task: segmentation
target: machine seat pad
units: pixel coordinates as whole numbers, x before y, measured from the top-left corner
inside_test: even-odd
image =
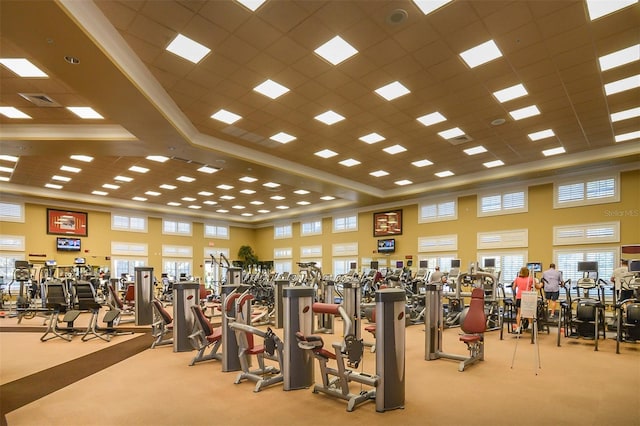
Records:
[[[219,341],[222,337],[222,327],[218,327],[213,329],[213,333],[210,335],[206,337],[208,342],[213,343]]]
[[[376,324],[371,324],[364,327],[364,330],[373,334],[375,334],[376,330]]]
[[[481,335],[471,334],[462,334],[464,335],[460,335],[459,340],[466,343],[474,343],[482,340],[482,336]]]
[[[265,352],[265,348],[264,345],[258,345],[248,349],[247,352],[248,354],[253,355],[261,354]]]

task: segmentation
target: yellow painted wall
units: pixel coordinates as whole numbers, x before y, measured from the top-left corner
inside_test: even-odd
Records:
[[[193,272],[195,276],[203,276],[204,249],[229,248],[230,260],[235,260],[240,245],[251,245],[260,260],[272,260],[274,248],[292,247],[293,263],[300,261],[300,246],[322,245],[324,272],[331,272],[333,244],[358,242],[360,258],[383,258],[375,253],[378,238],[372,237],[373,213],[379,209],[359,213],[357,232],[332,233],[332,217],[322,218],[323,235],[300,237],[300,222],[293,222],[293,238],[273,240],[273,227],[251,228],[231,226],[229,240],[204,238],[203,222],[193,222],[193,237],[162,235],[162,218],[149,216],[147,233],[111,231],[111,212],[82,209],[88,213],[88,237],[82,237],[82,254],[57,252],[55,248],[55,235],[46,235],[46,207],[57,208],[55,204],[48,206],[27,203],[25,207],[26,223],[0,222],[0,233],[6,235],[24,235],[26,239],[26,254],[45,254],[47,259],[55,258],[59,265],[72,264],[74,257],[83,256],[92,265],[111,266],[105,258],[110,256],[111,241],[149,243],[149,265],[159,272],[162,267],[162,244],[193,246]],[[553,260],[553,227],[559,225],[620,221],[621,241],[611,246],[640,243],[640,169],[621,173],[621,202],[557,209],[553,209],[553,184],[530,185],[528,192],[528,212],[524,213],[477,218],[477,195],[458,197],[458,220],[418,224],[418,205],[399,206],[403,211],[403,234],[396,237],[397,252],[389,256],[389,260],[403,260],[408,254],[414,258],[414,269],[418,259],[417,237],[453,234],[458,234],[458,255],[464,265],[477,259],[477,232],[528,228],[529,243],[528,252],[530,260],[540,261],[546,264]]]

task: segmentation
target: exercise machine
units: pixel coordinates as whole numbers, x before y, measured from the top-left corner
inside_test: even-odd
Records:
[[[626,283],[627,287],[634,291],[634,297],[629,299],[620,301],[615,305],[616,311],[617,326],[616,335],[616,354],[620,354],[620,342],[631,342],[635,343],[640,341],[640,260],[634,260],[629,263],[629,272],[631,276]]]
[[[426,287],[426,303],[427,309],[425,317],[425,360],[430,361],[438,359],[448,359],[460,361],[458,371],[462,372],[467,366],[484,359],[484,333],[486,329],[486,318],[484,306],[484,299],[485,293],[483,289],[477,287],[472,290],[470,306],[464,318],[461,322],[461,328],[464,333],[460,336],[460,340],[466,344],[469,352],[469,356],[446,353],[442,351],[442,335],[444,327],[443,312],[441,301],[442,285],[435,283],[429,283]]]
[[[347,411],[351,412],[362,403],[375,400],[377,412],[381,412],[404,407],[405,389],[405,359],[404,355],[405,341],[405,292],[400,289],[383,289],[376,292],[376,375],[356,371],[363,359],[363,341],[356,337],[356,327],[343,305],[315,303],[312,310],[341,317],[343,322],[343,340],[332,344],[333,351],[324,348],[324,341],[320,335],[307,335],[302,332],[295,333],[301,348],[310,351],[319,362],[322,379],[322,384],[316,384],[313,389],[314,393],[321,393],[347,401]],[[353,382],[372,388],[355,393],[351,392],[350,385]],[[336,367],[328,367],[329,360],[335,360]]]

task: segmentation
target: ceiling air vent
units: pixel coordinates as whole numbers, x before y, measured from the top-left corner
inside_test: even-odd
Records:
[[[474,140],[471,137],[465,134],[465,135],[458,136],[453,138],[447,139],[448,142],[453,145],[459,145]]]
[[[39,107],[61,107],[61,105],[51,98],[45,94],[39,93],[19,93],[20,96]]]

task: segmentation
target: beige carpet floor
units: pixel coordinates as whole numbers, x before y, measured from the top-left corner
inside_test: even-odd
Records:
[[[252,423],[263,425],[544,425],[640,425],[640,344],[622,344],[621,354],[615,354],[615,340],[600,341],[599,351],[594,351],[594,341],[563,339],[561,347],[556,347],[556,334],[541,333],[539,337],[540,369],[535,368],[536,347],[529,342],[527,335],[519,341],[514,365],[511,369],[516,342],[512,334],[500,341],[498,331],[486,333],[485,361],[473,365],[463,372],[457,372],[457,362],[448,360],[424,361],[424,326],[416,325],[406,328],[406,393],[404,409],[377,413],[373,402],[364,403],[352,412],[346,412],[346,402],[304,389],[284,392],[281,384],[253,393],[254,383],[233,384],[237,373],[222,373],[220,362],[212,361],[188,366],[196,351],[174,353],[171,346],[140,350],[113,365],[94,371],[85,366],[85,357],[95,354],[93,364],[108,348],[112,353],[135,343],[134,339],[151,339],[151,335],[118,336],[108,343],[97,340],[82,343],[78,337],[70,342],[55,339],[45,343],[38,341],[42,332],[31,331],[42,324],[42,319],[25,320],[18,326],[15,319],[3,318],[0,322],[0,389],[4,392],[28,377],[41,377],[45,380],[64,380],[48,372],[61,371],[74,378],[57,390],[29,402],[6,413],[3,423],[13,426],[28,425],[106,425],[240,425]],[[444,331],[443,351],[465,355],[465,345],[458,341],[459,328]],[[375,356],[366,351],[361,370],[375,374]],[[340,337],[325,335],[327,345]],[[359,392],[361,386],[353,382],[351,392]],[[0,402],[10,399],[8,395],[0,394]],[[316,362],[316,381],[321,380]],[[35,396],[38,385],[30,385]]]

